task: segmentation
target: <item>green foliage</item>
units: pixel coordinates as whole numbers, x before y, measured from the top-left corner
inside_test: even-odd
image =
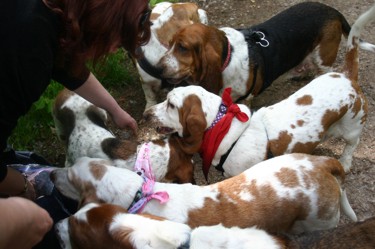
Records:
[[[115,87],[120,84],[124,84],[126,85],[132,82],[133,77],[129,72],[129,68],[126,67],[129,59],[127,52],[123,49],[119,49],[116,53],[110,55],[102,62],[93,67],[90,62],[88,66],[102,84],[106,87]]]
[[[59,84],[55,82],[51,82],[45,92],[40,98],[37,102],[35,102],[27,114],[19,119],[17,126],[13,132],[12,136],[9,138],[9,142],[12,146],[18,150],[25,150],[33,146],[34,141],[41,138],[48,139],[48,136],[52,136],[51,132],[50,127],[53,126],[53,121],[51,113],[54,99],[57,94],[63,87]]]
[[[157,3],[164,2],[170,2],[174,3],[178,1],[176,0],[168,0],[170,1],[166,0],[150,0],[150,6],[153,8]]]

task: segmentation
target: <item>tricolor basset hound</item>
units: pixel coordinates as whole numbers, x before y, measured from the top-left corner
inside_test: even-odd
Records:
[[[139,213],[155,215],[172,221],[187,224],[192,228],[221,224],[226,227],[237,226],[241,228],[256,226],[269,232],[286,232],[298,234],[304,232],[331,228],[337,226],[340,216],[340,210],[354,221],[357,219],[347,199],[346,193],[342,188],[345,176],[343,168],[339,161],[333,158],[303,154],[289,154],[270,159],[254,166],[241,174],[217,183],[206,186],[200,186],[189,184],[176,184],[155,182],[132,171],[123,168],[113,167],[110,163],[103,160],[84,157],[79,159],[72,167],[53,170],[50,177],[59,191],[71,193],[67,197],[82,201],[88,200],[119,205],[128,210],[129,213]]]
[[[174,135],[161,139],[141,143],[134,140],[117,138],[107,127],[108,119],[107,113],[102,109],[95,106],[70,90],[64,89],[58,95],[55,100],[53,108],[53,115],[56,129],[59,139],[64,143],[66,150],[66,159],[65,166],[70,167],[80,157],[85,156],[112,160],[115,166],[130,169],[134,169],[137,162],[145,157],[149,164],[153,173],[157,180],[162,181],[181,183],[194,182],[193,170],[192,154],[187,154],[179,142],[180,138]]]
[[[193,24],[182,29],[174,36],[168,51],[161,59],[157,66],[163,71],[162,76],[172,83],[177,84],[182,81],[195,85],[200,85],[209,91],[221,95],[224,88],[231,87],[233,101],[238,103],[244,100],[248,103],[251,98],[259,94],[280,76],[289,71],[300,71],[303,67],[317,68],[322,74],[329,71],[336,58],[342,35],[349,36],[350,26],[342,14],[335,9],[321,3],[313,2],[304,2],[295,5],[283,11],[265,22],[240,30],[228,27],[218,28],[201,24]],[[375,51],[375,46],[361,41],[360,47],[367,50]],[[305,74],[309,70],[302,70]]]
[[[318,77],[286,99],[269,107],[264,107],[253,113],[244,105],[231,103],[229,87],[223,93],[222,98],[198,86],[178,87],[169,92],[166,100],[146,110],[144,117],[147,122],[157,128],[160,133],[171,133],[176,132],[184,139],[184,143],[190,147],[191,151],[200,152],[203,158],[203,168],[206,176],[210,165],[218,166],[223,171],[225,176],[234,176],[261,161],[271,157],[289,153],[311,153],[320,142],[327,137],[341,137],[347,142],[340,160],[347,172],[351,166],[353,153],[359,142],[362,129],[365,124],[368,111],[368,104],[358,82],[358,53],[359,35],[364,25],[374,19],[372,12],[368,12],[358,19],[353,26],[348,37],[347,50],[344,68],[342,73],[336,72],[327,73]]]
[[[206,13],[203,9],[199,9],[195,3],[178,3],[162,2],[157,4],[156,4],[151,13],[150,19],[152,23],[150,41],[146,44],[138,48],[137,52],[139,56],[135,61],[136,67],[139,73],[146,100],[146,108],[159,102],[158,98],[162,89],[168,87],[168,83],[166,81],[162,81],[161,72],[156,66],[157,63],[167,50],[170,41],[175,33],[181,28],[197,22],[207,24],[208,22]]]

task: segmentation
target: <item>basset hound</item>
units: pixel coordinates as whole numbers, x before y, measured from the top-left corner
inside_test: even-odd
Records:
[[[335,9],[321,3],[313,2],[304,2],[295,5],[283,11],[265,22],[252,26],[246,29],[236,29],[228,27],[218,28],[197,23],[183,28],[174,36],[169,49],[159,62],[157,66],[162,69],[162,77],[175,84],[184,81],[194,85],[199,85],[211,92],[221,95],[223,90],[228,87],[232,88],[232,98],[237,104],[243,100],[248,103],[251,98],[259,94],[278,78],[289,71],[293,74],[298,70],[308,74],[308,70],[301,70],[305,67],[316,68],[323,73],[329,71],[336,58],[342,35],[347,36],[351,28],[342,14]],[[375,46],[361,41],[360,47],[374,52]]]
[[[64,143],[66,150],[66,159],[65,166],[70,167],[80,157],[85,156],[112,160],[115,166],[130,169],[136,169],[135,166],[141,165],[146,161],[157,180],[162,181],[181,183],[194,182],[193,170],[192,154],[187,154],[179,142],[180,138],[174,135],[161,139],[141,143],[134,140],[117,138],[107,127],[108,121],[107,113],[102,109],[95,106],[70,90],[64,89],[58,95],[55,100],[53,108],[53,115],[56,129],[59,139]]]
[[[99,159],[81,157],[72,167],[57,169],[51,172],[51,178],[57,189],[63,192],[68,189],[72,199],[81,201],[88,200],[109,203],[122,206],[130,213],[139,213],[155,215],[172,221],[186,224],[191,228],[221,224],[226,227],[236,227],[244,228],[256,226],[269,232],[285,232],[298,234],[304,232],[331,228],[337,226],[340,216],[340,210],[352,220],[356,221],[356,216],[349,203],[345,192],[342,188],[345,176],[343,168],[339,161],[333,158],[303,154],[289,154],[270,159],[256,165],[239,175],[208,186],[200,186],[189,184],[181,184],[163,183],[152,181],[148,177],[123,168],[113,167],[110,162]]]
[[[76,249],[126,248],[137,249],[153,248],[158,249],[233,249],[266,249],[321,249],[325,248],[338,249],[348,248],[355,249],[372,248],[375,242],[375,217],[363,221],[341,225],[336,228],[320,231],[315,231],[296,236],[292,235],[275,235],[254,227],[247,228],[231,227],[225,227],[221,224],[210,226],[202,226],[192,229],[185,224],[166,220],[160,217],[144,214],[129,214],[124,207],[112,204],[106,204],[88,203],[75,214],[57,223],[55,229],[62,249],[71,249],[73,244]]]
[[[215,249],[219,248],[224,249],[245,249],[252,248],[257,249],[261,245],[266,243],[268,249],[272,249],[271,236],[264,231],[253,228],[247,228],[243,229],[236,227],[227,228],[221,225],[199,227],[192,229],[186,224],[176,222],[172,222],[156,216],[144,214],[129,214],[126,209],[118,205],[108,204],[89,203],[84,206],[75,214],[57,223],[55,229],[58,238],[62,249],[71,249],[73,244],[75,249],[96,249],[109,248],[114,249],[118,248],[137,249]],[[261,240],[262,235],[265,239]],[[276,240],[274,245],[277,246]]]
[[[160,97],[162,89],[170,87],[166,81],[162,79],[161,72],[156,66],[157,63],[167,50],[170,41],[175,33],[181,28],[197,22],[201,23],[208,24],[208,21],[206,13],[203,9],[199,9],[195,3],[176,3],[162,2],[157,4],[156,4],[151,13],[150,19],[152,23],[150,41],[146,44],[138,48],[137,52],[139,56],[135,61],[136,67],[140,76],[146,100],[146,108],[160,102],[158,99]]]
[[[340,160],[347,172],[351,166],[353,153],[359,143],[361,133],[366,121],[368,110],[368,104],[358,82],[358,56],[359,36],[363,26],[374,19],[371,12],[363,14],[356,22],[351,30],[348,38],[346,58],[343,73],[331,72],[320,76],[284,100],[271,106],[262,108],[252,113],[245,105],[233,103],[230,97],[230,88],[225,89],[222,98],[198,86],[178,87],[169,92],[165,101],[150,108],[144,113],[144,119],[161,133],[171,133],[176,132],[184,139],[183,143],[189,146],[191,152],[200,152],[203,159],[203,169],[206,176],[210,165],[218,166],[223,171],[225,176],[234,176],[259,162],[271,157],[289,153],[311,153],[321,141],[327,137],[341,137],[347,142]]]
[[[191,228],[185,224],[169,221],[162,218],[151,215],[143,214],[129,214],[126,209],[120,206],[111,204],[107,204],[87,203],[75,214],[58,222],[54,227],[62,249],[69,249],[73,248],[78,249],[100,249],[105,248],[118,249],[122,248],[133,249],[166,249],[189,248],[187,247],[179,247],[190,241]]]

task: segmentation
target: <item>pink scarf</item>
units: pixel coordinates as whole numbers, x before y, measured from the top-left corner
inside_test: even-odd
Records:
[[[155,178],[152,171],[149,159],[149,144],[145,142],[142,146],[138,154],[136,162],[133,170],[143,177],[144,182],[140,190],[137,192],[133,202],[130,206],[128,210],[129,213],[140,213],[143,209],[146,204],[152,199],[156,199],[162,204],[166,203],[169,199],[168,193],[164,191],[162,192],[152,192],[155,184]]]

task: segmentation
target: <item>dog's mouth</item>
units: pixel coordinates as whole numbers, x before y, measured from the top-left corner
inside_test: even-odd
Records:
[[[156,130],[158,133],[166,135],[167,134],[171,134],[175,132],[176,131],[172,128],[168,127],[158,126],[156,129]]]
[[[184,81],[185,76],[184,78],[166,78],[166,81],[170,84],[176,85],[182,83],[180,82]]]

